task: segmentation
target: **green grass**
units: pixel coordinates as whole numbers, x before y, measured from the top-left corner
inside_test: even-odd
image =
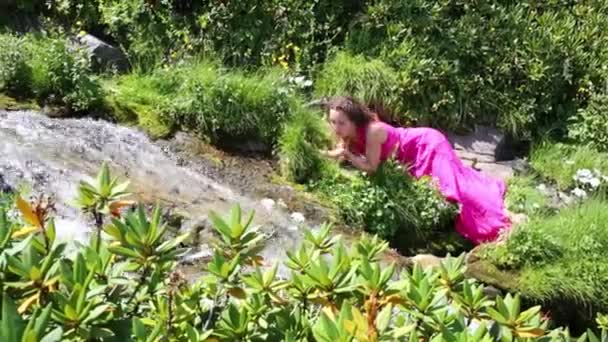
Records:
[[[278,147],[281,175],[291,182],[302,183],[318,179],[322,176],[324,171],[329,167],[329,163],[320,155],[320,149],[328,147],[330,140],[328,128],[320,113],[303,110],[294,115],[286,125],[279,139]]]
[[[379,104],[395,113],[404,113],[405,109],[400,88],[397,72],[379,59],[368,59],[359,55],[352,55],[341,52],[325,64],[319,74],[315,86],[316,96],[352,96],[368,104]]]
[[[542,143],[533,148],[530,158],[531,165],[540,176],[545,179],[554,182],[562,191],[570,188],[574,185],[574,181],[573,177],[578,169],[587,169],[591,170],[596,169],[600,170],[602,174],[608,174],[608,153],[602,153],[589,146],[583,145],[571,145],[560,143]]]
[[[608,203],[596,198],[577,206],[565,208],[557,215],[546,218],[539,218],[513,231],[506,243],[498,246],[489,245],[484,249],[482,254],[495,265],[500,268],[515,271],[518,275],[518,290],[527,296],[540,301],[559,301],[580,303],[604,310],[608,309],[608,236]]]
[[[519,213],[523,213],[529,216],[540,214],[548,211],[548,199],[537,189],[538,181],[536,178],[530,175],[518,176],[513,177],[508,180],[508,190],[506,194],[506,204],[508,209],[513,212]]]
[[[220,67],[217,63],[203,60],[196,60],[180,65],[157,69],[150,72],[133,74],[120,77],[116,81],[105,83],[109,97],[108,103],[115,113],[114,117],[119,121],[136,121],[149,131],[165,134],[178,127],[191,130],[210,139],[213,143],[220,144],[227,141],[252,140],[271,146],[275,144],[287,119],[301,107],[294,93],[288,86],[282,74],[275,69],[271,69],[248,73],[237,70],[228,71]]]

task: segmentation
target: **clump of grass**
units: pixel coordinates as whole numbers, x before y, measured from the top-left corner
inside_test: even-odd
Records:
[[[202,60],[196,60],[175,66],[159,69],[146,73],[133,74],[120,78],[113,88],[112,107],[119,109],[117,118],[130,119],[138,116],[141,125],[142,117],[158,126],[159,122],[171,128],[177,126],[194,131],[210,139],[212,143],[220,144],[227,141],[248,140],[258,141],[270,147],[275,144],[285,122],[297,108],[297,102],[286,81],[275,69],[249,73],[223,70],[216,63]],[[130,109],[135,115],[121,113],[121,108]]]
[[[566,190],[572,188],[575,183],[574,177],[579,169],[599,170],[604,175],[608,174],[608,154],[600,152],[588,145],[572,145],[561,143],[542,143],[533,148],[530,158],[531,166],[545,179],[554,182],[562,190]]]
[[[495,246],[489,245],[483,250],[482,255],[500,268],[514,270],[518,273],[518,289],[531,298],[542,301],[571,300],[604,310],[608,309],[608,251],[605,247],[608,243],[608,203],[599,199],[592,199],[579,205],[563,209],[558,215],[537,219],[513,231],[505,244]]]
[[[320,116],[314,112],[302,109],[292,117],[285,127],[279,139],[278,150],[281,174],[290,181],[298,183],[303,183],[320,179],[330,166],[326,160],[321,155],[319,150],[328,146],[330,141],[328,134],[328,128]]]
[[[123,76],[114,82],[108,82],[104,84],[107,94],[106,101],[111,111],[114,118],[118,121],[124,123],[138,124],[140,126],[154,138],[162,138],[171,134],[175,128],[175,123],[172,117],[168,116],[162,116],[163,109],[163,105],[171,101],[171,97],[177,90],[177,82],[171,82],[171,78],[166,78],[159,74],[144,74],[136,73]]]
[[[396,113],[405,113],[401,95],[398,73],[379,59],[368,59],[360,55],[352,55],[342,52],[325,64],[318,76],[315,90],[316,96],[322,97],[344,95],[352,96],[368,104],[376,109],[390,110]]]

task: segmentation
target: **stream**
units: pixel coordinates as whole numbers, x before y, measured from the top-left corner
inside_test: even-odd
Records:
[[[134,199],[147,203],[160,203],[162,207],[179,212],[182,219],[181,230],[188,230],[204,223],[209,212],[213,210],[222,216],[227,215],[234,204],[239,203],[244,213],[255,211],[254,224],[258,225],[269,236],[262,254],[266,261],[282,260],[286,251],[298,246],[302,240],[301,216],[290,212],[284,207],[272,204],[270,199],[257,198],[244,194],[194,168],[188,167],[171,156],[171,151],[159,143],[151,141],[144,133],[132,128],[119,126],[108,122],[89,119],[52,119],[36,112],[22,111],[0,112],[0,174],[6,183],[16,188],[24,188],[32,197],[41,194],[52,195],[56,203],[55,219],[58,239],[65,241],[85,241],[92,226],[90,219],[68,204],[75,198],[77,185],[80,180],[90,180],[95,176],[103,162],[107,162],[113,175],[122,180],[129,179]],[[186,258],[194,259],[210,253],[204,237]],[[281,265],[279,272],[284,274],[287,270]]]

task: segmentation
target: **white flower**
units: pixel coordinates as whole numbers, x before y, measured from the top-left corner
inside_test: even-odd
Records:
[[[291,231],[297,231],[298,229],[298,227],[294,225],[290,226],[287,228],[287,229]]]
[[[583,189],[577,188],[576,188],[572,190],[572,194],[577,197],[581,198],[585,198],[587,197],[587,193]]]
[[[291,219],[297,223],[303,223],[305,220],[305,218],[303,214],[299,212],[293,212],[291,215]]]
[[[601,182],[599,178],[593,178],[589,180],[589,185],[590,183],[591,187],[595,189],[595,188],[599,187],[599,186]]]
[[[576,176],[578,178],[588,178],[593,177],[591,170],[587,169],[579,169],[578,171],[577,169]]]
[[[267,198],[265,198],[261,200],[261,202],[262,206],[268,211],[272,211],[273,208],[275,204],[275,202],[273,199]]]

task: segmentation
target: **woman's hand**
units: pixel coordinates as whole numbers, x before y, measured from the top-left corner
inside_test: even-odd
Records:
[[[322,151],[322,154],[328,157],[341,161],[345,160],[346,157],[349,151],[343,147],[338,147],[334,149],[327,151]]]

